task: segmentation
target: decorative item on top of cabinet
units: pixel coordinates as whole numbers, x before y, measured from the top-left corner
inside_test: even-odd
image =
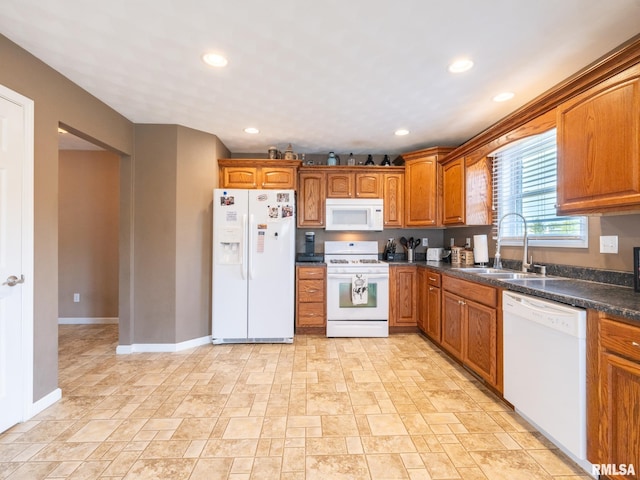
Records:
[[[640,211],[640,63],[579,94],[557,107],[558,170],[557,197],[557,214],[606,213]]]
[[[610,478],[640,478],[640,424],[638,420],[640,409],[640,327],[626,322],[624,318],[616,317],[589,309],[587,317],[587,458],[593,464],[634,465],[635,475],[611,475]]]
[[[446,147],[434,147],[401,155],[405,163],[405,188],[404,223],[405,227],[424,226],[435,226],[440,225],[438,185],[439,167],[438,162],[454,149]]]
[[[308,331],[310,328],[323,329],[322,334],[326,326],[326,266],[319,265],[317,266],[296,266],[296,328],[298,332],[306,328]]]
[[[219,177],[219,188],[267,189],[296,189],[297,185],[297,170],[301,163],[299,160],[288,160],[240,159],[218,159]]]
[[[417,304],[418,300],[417,295],[417,267],[414,265],[399,265],[389,264],[389,327],[416,327],[417,325]]]
[[[298,227],[324,227],[325,222],[326,174],[322,171],[314,170],[313,166],[299,172],[299,188],[297,196],[297,223]]]

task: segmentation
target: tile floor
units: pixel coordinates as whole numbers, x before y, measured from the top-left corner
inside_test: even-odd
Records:
[[[472,377],[418,334],[401,334],[382,339],[328,339],[320,336],[298,335],[293,345],[260,345],[204,346],[180,353],[116,355],[117,326],[60,325],[60,383],[63,399],[36,417],[0,435],[0,479],[126,479],[210,480],[215,479],[304,479],[308,480],[373,479],[587,479],[583,472]]]

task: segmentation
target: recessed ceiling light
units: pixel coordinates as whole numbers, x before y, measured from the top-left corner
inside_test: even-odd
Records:
[[[405,129],[399,129],[394,132],[396,136],[404,136],[409,134],[409,130]]]
[[[503,92],[493,97],[493,101],[498,102],[503,102],[509,100],[513,98],[515,94],[512,92]]]
[[[455,61],[449,65],[448,70],[452,73],[459,73],[467,71],[473,67],[473,62],[468,59],[460,59]]]
[[[60,127],[58,127],[58,133],[60,134],[64,134],[68,133],[67,131]]]
[[[255,134],[259,133],[259,130],[257,128],[253,127],[248,127],[244,129],[244,132],[250,134]]]
[[[204,62],[211,66],[218,67],[222,67],[226,66],[228,62],[226,58],[219,54],[212,53],[204,54],[202,58]]]

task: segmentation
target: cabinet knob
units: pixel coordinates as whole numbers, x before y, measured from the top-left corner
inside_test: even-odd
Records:
[[[640,347],[640,344],[637,342],[633,341],[631,342],[632,346],[636,347]]]
[[[457,302],[461,305],[465,305],[467,303],[465,302],[461,300],[460,300]]]

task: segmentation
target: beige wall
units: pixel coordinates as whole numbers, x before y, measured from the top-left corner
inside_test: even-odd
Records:
[[[118,317],[118,253],[119,231],[119,156],[111,152],[68,150],[59,152],[59,187],[58,248],[59,252],[58,287],[58,301],[59,317]],[[73,293],[80,293],[80,303],[73,303]]]
[[[58,388],[58,346],[57,341],[58,313],[58,126],[61,122],[72,131],[82,132],[97,143],[126,155],[133,151],[133,124],[121,115],[4,37],[0,35],[0,84],[1,84],[35,101],[34,190],[34,206],[34,366],[33,402]]]
[[[134,266],[134,324],[130,343],[176,343],[210,335],[211,289],[211,218],[212,190],[217,182],[217,157],[228,156],[228,152],[216,136],[175,125],[136,125],[136,137],[134,187],[134,243],[135,247]]]

